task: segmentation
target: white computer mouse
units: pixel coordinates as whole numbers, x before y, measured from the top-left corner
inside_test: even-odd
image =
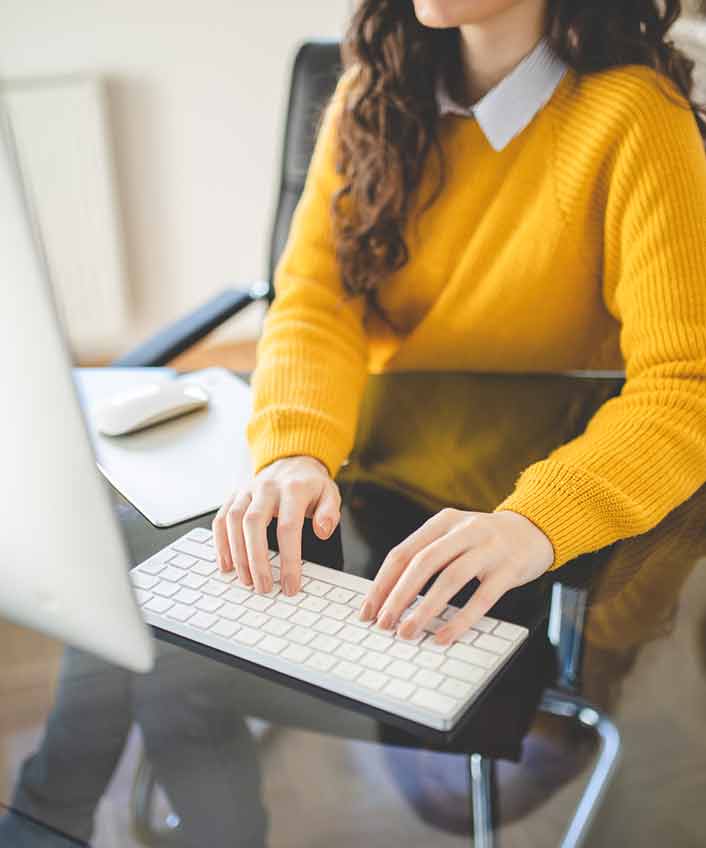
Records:
[[[159,382],[147,383],[121,392],[100,403],[93,411],[94,421],[99,432],[106,435],[114,436],[127,434],[182,415],[207,406],[209,401],[209,395],[201,385],[191,382],[176,380],[167,380]]]

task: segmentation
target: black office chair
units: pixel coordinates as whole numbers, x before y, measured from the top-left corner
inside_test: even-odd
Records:
[[[279,193],[270,239],[268,276],[266,281],[258,281],[247,287],[225,290],[188,315],[177,321],[113,362],[114,366],[134,367],[161,366],[188,349],[227,320],[255,301],[266,300],[270,304],[274,298],[273,282],[275,267],[285,245],[293,214],[303,189],[313,149],[320,114],[333,92],[342,69],[339,41],[335,40],[317,40],[304,43],[297,51],[293,65],[282,154]]]

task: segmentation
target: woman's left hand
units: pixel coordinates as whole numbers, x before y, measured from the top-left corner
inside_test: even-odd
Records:
[[[440,572],[433,585],[415,608],[409,612],[398,628],[398,635],[405,639],[414,639],[432,619],[442,612],[452,597],[475,577],[480,584],[467,604],[436,632],[436,642],[448,644],[457,639],[487,613],[507,590],[539,578],[554,562],[553,546],[545,534],[523,515],[510,511],[484,513],[445,508],[433,516],[407,538],[388,553],[361,608],[361,620],[378,619],[378,627],[392,629],[432,576]]]

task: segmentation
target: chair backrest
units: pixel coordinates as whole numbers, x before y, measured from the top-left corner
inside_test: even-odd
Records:
[[[298,50],[293,65],[284,138],[279,193],[271,234],[268,276],[269,284],[268,301],[272,301],[274,297],[273,281],[275,268],[286,242],[293,213],[302,193],[315,141],[319,118],[334,89],[342,70],[339,40],[317,40],[304,43]]]

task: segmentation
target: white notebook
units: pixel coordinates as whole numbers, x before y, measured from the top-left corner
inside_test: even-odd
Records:
[[[169,369],[88,368],[74,370],[75,380],[85,413],[99,468],[114,487],[157,527],[168,527],[216,510],[234,489],[252,479],[252,465],[244,431],[252,409],[250,389],[246,382],[221,368],[210,368],[177,376]],[[207,408],[129,435],[110,437],[99,434],[93,424],[91,410],[97,403],[120,391],[143,382],[151,382],[156,379],[178,379],[201,383],[209,393],[210,401]]]

